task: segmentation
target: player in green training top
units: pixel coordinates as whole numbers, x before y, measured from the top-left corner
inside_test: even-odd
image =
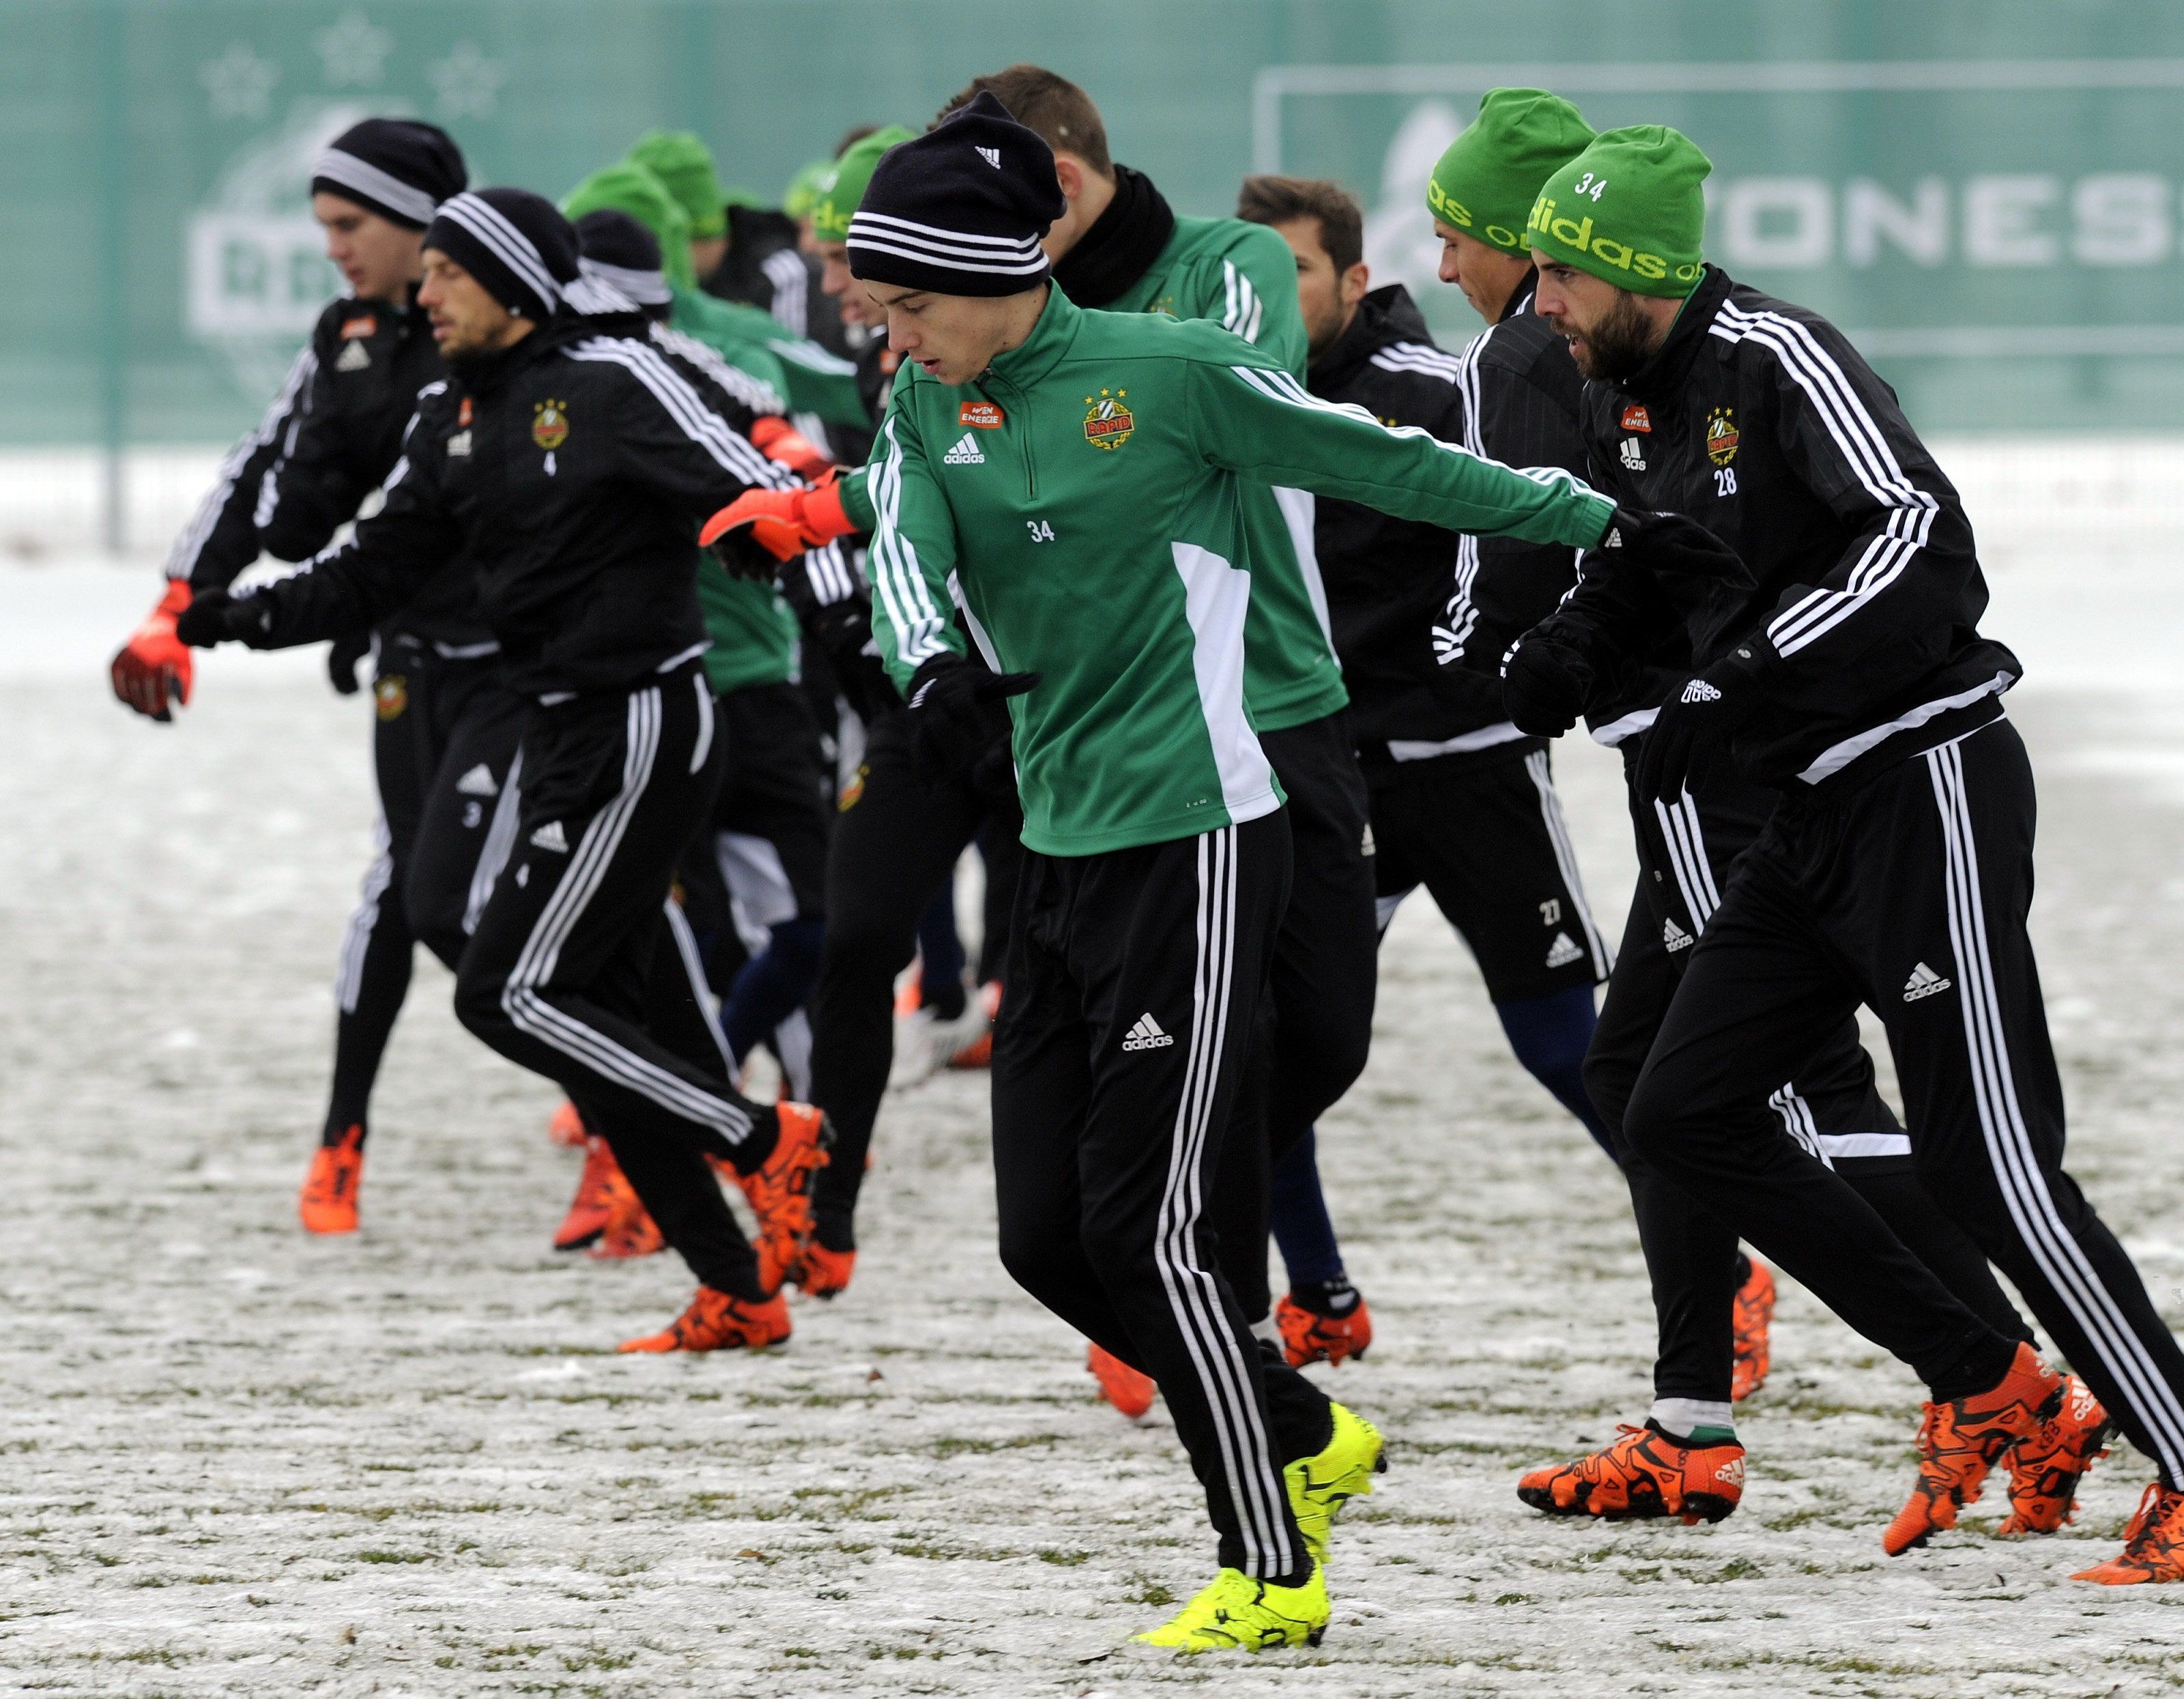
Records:
[[[1222,1566],[1216,1580],[1150,1641],[1192,1649],[1316,1641],[1329,1611],[1320,1565],[1334,1510],[1371,1482],[1379,1436],[1284,1365],[1264,1363],[1212,1258],[1202,1203],[1239,1076],[1290,869],[1284,799],[1245,710],[1245,626],[1255,578],[1241,494],[1250,482],[1295,485],[1446,526],[1588,547],[1623,541],[1634,564],[1646,560],[1650,531],[1563,471],[1521,473],[1310,397],[1275,359],[1216,325],[1082,310],[1050,287],[1039,237],[1061,209],[1050,150],[983,95],[931,131],[888,153],[875,170],[849,231],[850,265],[882,309],[904,362],[872,461],[874,625],[923,758],[935,768],[983,752],[983,696],[1010,697],[1027,850],[994,1061],[994,1133],[1003,1261],[1021,1284],[1095,1342],[1157,1379],[1206,1494]],[[794,543],[808,492],[777,492],[724,509],[707,534],[748,522]],[[952,585],[992,674],[972,666],[950,602]]]

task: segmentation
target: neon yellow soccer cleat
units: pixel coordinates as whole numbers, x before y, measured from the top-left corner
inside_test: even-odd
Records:
[[[1316,1563],[1327,1563],[1331,1527],[1341,1507],[1352,1496],[1371,1493],[1373,1475],[1384,1471],[1384,1440],[1377,1428],[1338,1402],[1329,1404],[1334,1429],[1328,1446],[1315,1456],[1290,1462],[1283,1470],[1293,1517]]]
[[[1307,1581],[1301,1586],[1285,1587],[1256,1580],[1234,1569],[1225,1568],[1169,1622],[1133,1637],[1133,1643],[1185,1652],[1228,1650],[1256,1651],[1320,1643],[1331,1613],[1322,1568],[1316,1562]]]

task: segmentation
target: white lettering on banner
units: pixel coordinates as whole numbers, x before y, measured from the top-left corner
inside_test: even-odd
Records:
[[[1808,268],[1825,265],[1833,257],[1833,198],[1830,186],[1821,179],[1808,177],[1747,177],[1730,182],[1714,215],[1724,249],[1741,254],[1741,265],[1757,267]]]
[[[1843,205],[1843,255],[1852,267],[1870,267],[1880,258],[1880,242],[1885,238],[1915,264],[1932,268],[1947,260],[1950,245],[1947,185],[1939,177],[1925,177],[1915,183],[1909,203],[1899,202],[1884,186],[1865,178],[1852,178],[1845,187]]]
[[[1977,175],[1968,180],[1964,187],[1964,255],[1971,265],[1997,267],[2038,267],[2055,265],[2060,258],[2061,244],[2053,231],[2041,228],[2041,214],[2060,198],[2060,181],[2047,174]]]
[[[2173,242],[2169,184],[2164,177],[2153,173],[2108,173],[2081,178],[2072,190],[2072,257],[2085,264],[2114,266],[2159,265],[2169,257]]]
[[[339,281],[324,255],[325,237],[313,218],[204,210],[189,217],[187,241],[186,321],[192,334],[205,337],[295,336],[308,333]]]

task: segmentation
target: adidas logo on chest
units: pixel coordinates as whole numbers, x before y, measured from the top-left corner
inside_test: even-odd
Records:
[[[943,457],[944,465],[985,465],[986,458],[972,432],[966,432]]]

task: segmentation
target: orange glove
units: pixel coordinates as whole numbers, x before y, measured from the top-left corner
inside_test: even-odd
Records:
[[[809,482],[817,484],[833,471],[833,463],[813,443],[785,419],[775,415],[756,418],[749,432],[750,441],[771,459],[790,468]]]
[[[192,591],[187,580],[173,579],[153,611],[133,632],[110,664],[110,676],[117,699],[135,710],[162,723],[171,721],[173,707],[188,704],[193,678],[192,651],[176,636],[176,619],[192,603]]]
[[[711,516],[699,535],[701,546],[711,546],[738,528],[749,526],[750,537],[780,562],[850,532],[854,528],[844,510],[838,482],[831,479],[818,487],[792,490],[750,489]]]

